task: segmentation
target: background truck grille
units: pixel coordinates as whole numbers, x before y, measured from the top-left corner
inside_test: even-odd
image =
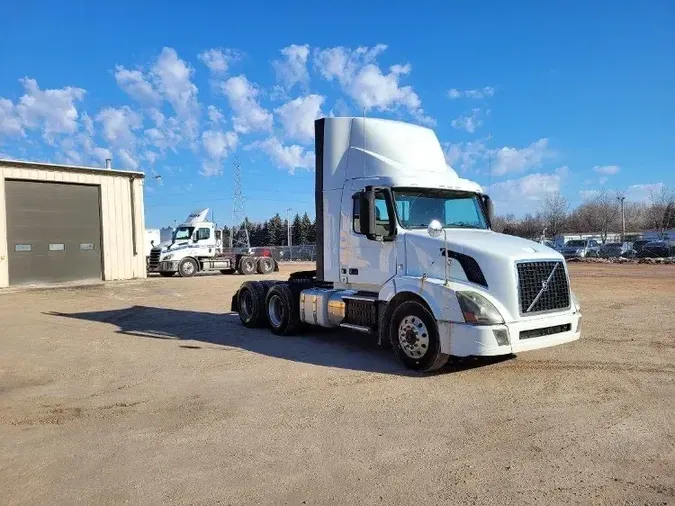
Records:
[[[151,269],[155,269],[158,267],[160,255],[161,253],[161,249],[157,248],[153,248],[150,253],[149,264],[149,268]]]
[[[520,314],[528,314],[569,308],[570,304],[569,288],[565,268],[563,262],[557,261],[547,261],[545,262],[534,262],[518,263],[517,267],[519,287]],[[542,289],[555,267],[555,272],[542,293]],[[535,304],[528,310],[536,299]]]

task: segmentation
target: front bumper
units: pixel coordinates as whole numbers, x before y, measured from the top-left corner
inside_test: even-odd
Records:
[[[178,267],[179,261],[169,260],[171,261],[162,261],[158,262],[156,266],[152,267],[148,266],[148,272],[178,272]]]
[[[559,315],[549,315],[500,325],[482,326],[451,322],[438,322],[442,353],[460,357],[475,356],[492,356],[507,355],[569,343],[580,338],[580,324],[582,316],[580,312],[570,312]],[[501,331],[502,336],[505,329],[508,333],[508,344],[499,344],[495,331]],[[530,330],[529,335],[536,334],[543,329],[550,329],[551,334],[534,337],[527,337]],[[568,325],[570,330],[559,331]]]
[[[570,252],[562,251],[561,254],[562,254],[564,258],[583,258],[587,255],[585,251],[578,252],[574,251],[575,252],[569,251]]]

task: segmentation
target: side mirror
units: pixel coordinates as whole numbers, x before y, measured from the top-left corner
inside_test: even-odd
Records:
[[[488,223],[488,224],[491,228],[494,221],[494,207],[493,202],[491,199],[488,195],[484,195],[483,197]]]
[[[372,187],[367,187],[364,191],[359,194],[359,212],[360,230],[362,234],[366,235],[369,239],[373,239],[375,228],[375,193]]]

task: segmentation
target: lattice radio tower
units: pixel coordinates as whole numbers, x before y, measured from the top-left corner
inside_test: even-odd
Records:
[[[234,193],[233,204],[232,225],[230,237],[230,248],[250,248],[250,243],[248,231],[245,222],[244,200],[242,186],[242,178],[241,165],[236,157],[233,166],[233,173]]]

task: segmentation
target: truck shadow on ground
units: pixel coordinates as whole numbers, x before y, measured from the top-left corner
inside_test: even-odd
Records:
[[[378,346],[374,336],[337,329],[313,328],[294,336],[282,337],[276,336],[266,329],[246,329],[240,322],[237,313],[219,314],[187,310],[140,306],[121,309],[76,313],[46,312],[47,315],[116,325],[120,334],[145,338],[170,340],[193,341],[180,344],[181,349],[192,350],[206,348],[228,350],[208,345],[232,347],[272,357],[303,363],[353,370],[412,376],[421,375],[401,367],[390,349]],[[438,373],[457,372],[493,364],[509,359],[514,356],[486,359],[474,359],[454,360]]]

